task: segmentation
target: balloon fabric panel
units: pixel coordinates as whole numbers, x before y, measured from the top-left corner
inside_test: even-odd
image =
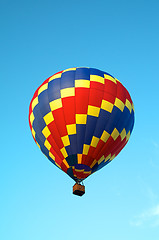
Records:
[[[37,89],[31,101],[29,109],[29,122],[32,134],[35,141],[41,150],[49,160],[76,181],[82,181],[91,174],[105,166],[117,156],[122,149],[127,143],[133,128],[134,122],[134,108],[133,103],[129,94],[125,87],[115,78],[109,74],[93,68],[71,68],[57,73],[45,80],[43,84]]]

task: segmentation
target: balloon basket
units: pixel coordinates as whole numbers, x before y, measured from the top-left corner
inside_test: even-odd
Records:
[[[73,194],[80,196],[83,196],[81,195],[85,194],[85,186],[77,183],[73,186]]]

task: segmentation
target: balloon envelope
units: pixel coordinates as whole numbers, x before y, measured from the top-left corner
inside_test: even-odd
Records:
[[[92,68],[71,68],[57,73],[45,80],[41,86],[36,91],[31,101],[29,111],[29,121],[31,132],[36,143],[49,160],[76,181],[84,180],[88,176],[106,165],[117,156],[128,141],[134,125],[134,108],[133,103],[129,94],[125,87],[115,78],[108,73]]]

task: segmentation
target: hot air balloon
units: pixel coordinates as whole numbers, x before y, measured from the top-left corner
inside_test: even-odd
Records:
[[[76,182],[73,188],[73,193],[77,195],[82,196],[85,192],[85,187],[81,184],[87,177],[105,166],[115,158],[127,143],[130,137],[134,124],[134,106],[131,98],[128,92],[121,82],[109,74],[100,70],[92,68],[78,67],[80,68],[70,68],[59,72],[46,79],[38,88],[35,92],[30,104],[29,111],[29,122],[32,135],[36,143],[41,150],[51,162],[71,177]]]

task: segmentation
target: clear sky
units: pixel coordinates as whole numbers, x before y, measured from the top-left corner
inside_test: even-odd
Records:
[[[158,77],[159,65],[159,0],[139,0],[129,1],[123,0],[101,1],[85,0],[73,1],[35,0],[21,1],[1,0],[0,7],[1,40],[0,48],[1,62],[0,66],[1,92],[1,120],[0,195],[0,240],[50,240],[54,239],[61,240],[99,239],[120,240],[159,240],[159,235],[159,101],[159,81]],[[86,194],[81,198],[72,194],[72,187],[74,183],[72,179],[49,162],[36,145],[31,135],[28,122],[28,112],[29,104],[35,90],[48,77],[61,70],[71,67],[82,67],[80,66],[94,67],[109,73],[121,81],[131,94],[135,107],[135,126],[129,142],[121,153],[107,166],[85,180]]]

